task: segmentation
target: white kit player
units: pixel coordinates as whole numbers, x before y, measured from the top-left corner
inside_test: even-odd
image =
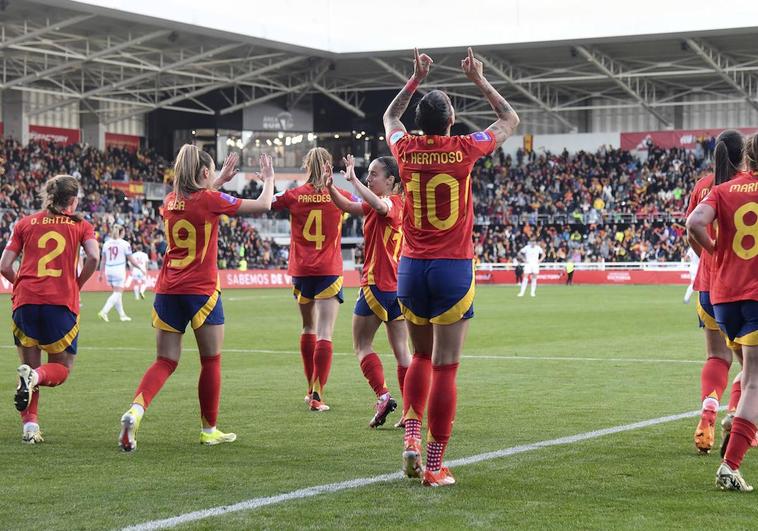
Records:
[[[523,297],[525,293],[528,281],[531,277],[531,296],[535,298],[536,294],[537,279],[539,272],[539,266],[545,256],[544,250],[537,243],[535,239],[530,239],[529,243],[520,250],[518,254],[520,259],[524,262],[524,275],[521,284],[521,288],[518,297]]]
[[[689,302],[694,290],[694,283],[697,273],[699,265],[699,257],[694,250],[690,247],[687,251],[687,256],[689,263],[688,267],[690,278],[690,283],[687,288],[683,301],[685,304],[689,304]]]
[[[102,249],[102,254],[100,278],[104,274],[113,291],[98,314],[101,319],[108,322],[108,313],[115,306],[121,321],[131,321],[131,318],[127,316],[123,309],[122,294],[126,279],[126,265],[128,261],[135,269],[140,267],[136,262],[133,256],[130,244],[123,239],[124,227],[116,223],[111,230],[111,239],[105,242]]]
[[[133,264],[131,270],[131,281],[133,284],[132,288],[134,294],[135,300],[144,299],[145,295],[144,294],[147,288],[147,276],[145,273],[149,261],[149,257],[142,249],[142,247],[139,243],[136,247],[137,251],[133,252],[132,257],[137,264],[136,268]]]

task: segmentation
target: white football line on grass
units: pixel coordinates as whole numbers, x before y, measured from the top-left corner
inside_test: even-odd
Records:
[[[399,480],[403,478],[401,471],[374,476],[315,486],[288,492],[278,495],[255,498],[232,504],[187,513],[164,519],[154,520],[124,528],[124,531],[144,531],[168,528],[226,514],[254,510],[261,507],[275,505],[294,500],[298,500],[326,494],[364,487],[374,484]],[[701,412],[697,410],[637,422],[534,443],[516,446],[495,451],[475,455],[446,462],[450,467],[459,467],[533,451],[549,447],[572,444],[619,433],[640,429],[697,416]]]
[[[460,357],[464,359],[499,360],[549,361],[610,362],[647,363],[701,364],[704,360],[672,359],[660,359],[652,358],[648,359],[634,358],[613,358],[591,357],[547,356],[525,356],[503,355],[487,355],[465,354]],[[300,351],[261,349],[223,348],[221,352],[236,353],[273,354],[299,355]],[[131,351],[140,352],[151,351],[154,347],[104,347],[88,346],[79,348],[79,350],[94,351]],[[334,352],[334,356],[354,356],[354,353],[340,352]],[[0,345],[1,349],[15,349],[15,346],[7,345]]]

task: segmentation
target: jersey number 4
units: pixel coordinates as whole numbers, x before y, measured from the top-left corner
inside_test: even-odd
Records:
[[[321,250],[326,237],[323,232],[323,215],[321,209],[315,209],[310,211],[306,220],[303,230],[303,236],[306,240],[315,244],[316,250]]]

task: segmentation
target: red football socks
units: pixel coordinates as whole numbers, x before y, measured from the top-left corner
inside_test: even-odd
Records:
[[[307,334],[303,333],[300,338],[300,349],[304,372],[308,385],[308,393],[311,393],[312,389],[311,384],[314,368],[314,356],[316,344],[316,334]]]
[[[318,340],[315,347],[312,383],[312,390],[319,394],[319,398],[323,398],[323,390],[327,382],[331,366],[333,354],[332,342],[329,340]]]
[[[407,371],[408,371],[408,367],[404,367],[399,365],[397,367],[397,375],[399,386],[400,392],[401,397],[404,392],[404,383]]]
[[[212,428],[216,426],[219,405],[221,386],[221,354],[213,356],[200,358],[201,364],[201,369],[198,384],[198,394],[200,406],[202,424],[203,428]]]
[[[360,366],[364,376],[375,393],[377,398],[389,392],[386,386],[382,363],[379,357],[376,353],[370,353],[363,358],[360,362]]]
[[[740,465],[756,434],[756,426],[752,423],[740,417],[734,417],[730,436],[724,459],[728,466],[733,470],[739,469]]]
[[[38,386],[54,387],[65,382],[69,374],[69,370],[65,365],[58,363],[46,363],[35,369],[38,376]]]
[[[404,419],[415,419],[422,422],[430,386],[432,373],[431,354],[421,353],[416,352],[413,357],[410,365],[408,368],[404,383],[403,402],[404,407],[403,414]]]
[[[38,412],[39,390],[33,391],[32,397],[28,405],[27,409],[21,412],[21,418],[23,423],[38,423]]]
[[[177,362],[163,357],[158,357],[145,373],[137,389],[133,402],[140,405],[146,409],[168,379],[175,370],[178,364]]]
[[[730,393],[730,397],[728,405],[728,411],[732,412],[736,410],[740,399],[741,393],[741,374],[733,381],[732,386]]]
[[[456,377],[459,364],[454,362],[453,364],[433,366],[431,389],[429,395],[428,426],[429,425],[427,468],[433,471],[440,469],[444,452],[451,435],[456,408]]]
[[[728,383],[728,376],[730,365],[726,360],[715,357],[709,357],[706,361],[701,372],[701,401],[715,393],[716,399],[720,401],[723,393]]]

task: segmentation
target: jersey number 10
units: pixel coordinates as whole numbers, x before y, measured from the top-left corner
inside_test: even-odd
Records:
[[[442,173],[436,175],[429,180],[424,188],[426,199],[426,217],[429,223],[438,230],[447,230],[454,226],[459,217],[460,211],[459,203],[460,189],[459,182],[449,174]],[[416,228],[422,228],[422,201],[421,174],[417,172],[411,174],[411,180],[407,182],[406,189],[411,197],[413,208],[413,223]],[[442,186],[447,187],[450,195],[450,208],[448,216],[443,219],[438,218],[437,205],[437,189]],[[465,185],[468,187],[468,178]],[[468,189],[467,187],[466,192],[468,196]]]

